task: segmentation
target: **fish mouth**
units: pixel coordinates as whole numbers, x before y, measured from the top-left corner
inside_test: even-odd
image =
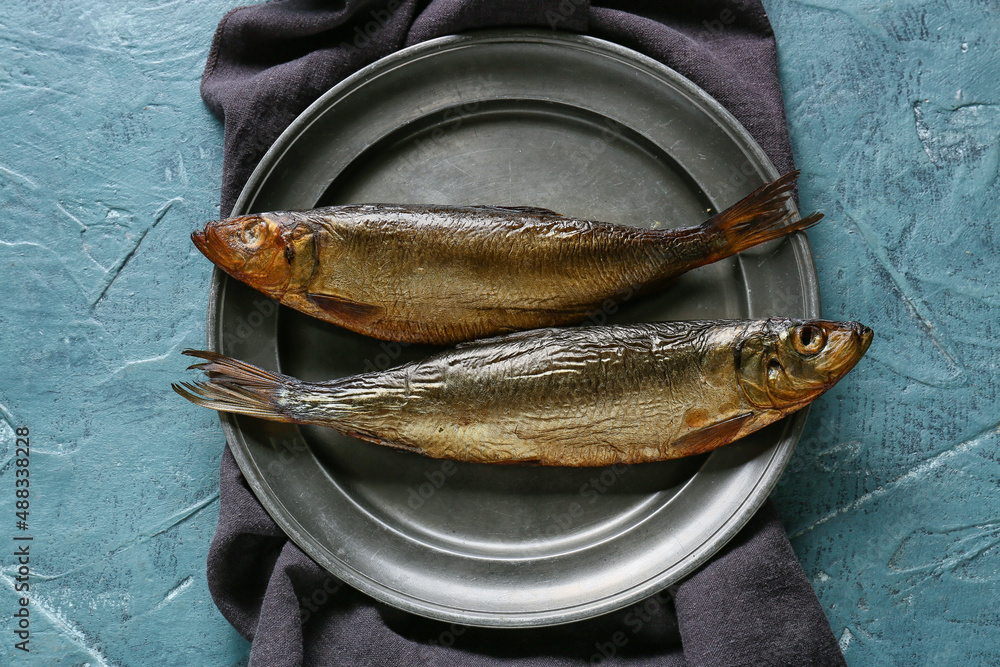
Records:
[[[838,360],[833,363],[832,376],[836,378],[835,382],[841,378],[857,365],[870,347],[874,336],[872,329],[857,322],[849,322],[846,327],[842,325],[840,330],[850,334],[849,338],[843,339],[842,347],[837,355]]]
[[[822,326],[827,334],[828,342],[826,351],[815,360],[815,369],[826,378],[826,388],[831,387],[857,365],[870,347],[874,337],[873,330],[857,321],[822,321],[817,326]]]
[[[221,221],[215,221],[207,223],[203,230],[198,230],[191,233],[190,238],[197,249],[219,269],[241,281],[251,284],[250,280],[241,270],[243,258],[229,246],[224,235],[220,234],[217,224]]]
[[[192,232],[190,236],[192,241],[195,246],[205,257],[218,266],[223,266],[219,263],[223,260],[223,254],[221,251],[217,234],[213,234],[212,223],[208,223],[204,229]]]
[[[208,255],[208,242],[206,234],[204,231],[195,231],[191,233],[191,240],[199,251],[207,257]]]

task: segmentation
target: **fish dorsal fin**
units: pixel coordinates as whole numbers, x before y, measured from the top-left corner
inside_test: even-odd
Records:
[[[551,328],[543,329],[531,329],[519,331],[507,332],[502,331],[498,334],[483,338],[460,342],[454,345],[454,349],[471,349],[489,346],[494,344],[503,339],[503,342],[514,342],[526,339],[540,338],[544,338]]]
[[[732,418],[712,424],[687,434],[676,441],[672,445],[673,455],[679,457],[699,454],[708,452],[731,442],[736,438],[742,428],[754,415],[751,411]]]
[[[522,206],[489,205],[491,206],[480,206],[476,208],[493,209],[527,215],[533,215],[549,217],[564,217],[563,215],[549,209],[538,207]]]

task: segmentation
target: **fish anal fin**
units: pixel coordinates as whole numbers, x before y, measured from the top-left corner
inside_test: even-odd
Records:
[[[345,436],[366,442],[386,447],[400,451],[426,455],[426,451],[421,447],[398,437],[398,433],[388,428],[385,433],[379,433],[349,426],[342,428],[337,428],[338,432]]]
[[[672,443],[672,455],[678,457],[694,455],[705,453],[732,442],[738,435],[743,427],[753,416],[752,411],[737,416],[702,428],[691,432]]]
[[[306,299],[323,311],[332,315],[338,319],[355,322],[366,322],[376,318],[382,314],[384,309],[375,305],[357,302],[330,295],[311,293],[306,293]]]
[[[527,467],[535,467],[545,465],[545,461],[538,457],[527,457],[523,458],[515,458],[503,460],[491,461],[489,462],[493,465],[522,466]]]

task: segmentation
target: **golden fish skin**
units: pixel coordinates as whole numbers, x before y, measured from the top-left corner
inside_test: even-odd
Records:
[[[603,301],[616,295],[652,289],[689,270],[812,225],[822,217],[819,213],[793,222],[784,206],[795,184],[795,171],[764,187],[697,227],[655,230],[568,218],[544,209],[490,206],[409,206],[374,204],[332,207],[310,211],[264,213],[211,222],[191,237],[196,246],[222,270],[290,307],[363,334],[393,341],[449,344],[512,331],[577,323],[599,309]]]
[[[856,322],[774,320],[701,321],[535,330],[467,343],[428,358],[390,369],[316,383],[304,382],[210,352],[185,351],[208,362],[195,365],[210,377],[207,383],[173,385],[178,393],[201,406],[278,421],[326,426],[361,439],[438,458],[490,463],[519,463],[559,466],[595,466],[656,461],[706,452],[755,431],[804,406],[831,387],[857,363],[872,341],[872,331]]]

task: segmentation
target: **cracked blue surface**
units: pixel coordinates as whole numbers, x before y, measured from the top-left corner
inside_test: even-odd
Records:
[[[187,235],[199,222],[217,213],[223,131],[199,99],[198,84],[216,22],[233,2],[170,3],[154,6],[134,2],[5,3],[0,25],[0,107],[5,135],[0,150],[0,282],[6,289],[0,319],[0,415],[0,534],[10,542],[13,520],[13,425],[31,427],[32,630],[28,665],[234,664],[244,659],[248,647],[216,610],[207,591],[204,562],[217,517],[221,434],[215,417],[189,410],[167,390],[181,368],[179,349],[204,345],[205,297],[210,275]],[[0,556],[0,616],[7,620],[16,608],[11,558]],[[19,664],[26,656],[14,649],[8,621],[3,620],[0,664]]]
[[[32,440],[32,663],[50,665],[221,665],[245,662],[248,646],[223,619],[208,596],[204,569],[218,509],[217,471],[223,435],[214,414],[180,402],[167,388],[185,365],[177,351],[203,345],[209,269],[186,235],[217,212],[223,131],[198,97],[198,82],[216,22],[237,2],[65,2],[7,2],[0,23],[0,113],[5,131],[0,151],[0,280],[6,290],[0,328],[0,535],[8,535],[12,514],[13,427],[28,425]],[[770,0],[791,133],[802,176],[802,208],[828,214],[810,233],[827,317],[861,319],[878,333],[867,360],[814,407],[803,439],[774,496],[797,553],[813,582],[850,665],[1000,663],[1000,465],[996,454],[1000,440],[1000,293],[996,227],[1000,209],[1000,13],[994,0],[882,2]],[[16,609],[10,558],[0,559],[0,617]],[[0,665],[17,658],[4,620]]]
[[[801,195],[804,209],[826,211],[826,220],[809,232],[819,273],[825,316],[861,319],[876,330],[876,339],[864,363],[813,408],[805,435],[774,496],[799,558],[815,586],[849,664],[1000,664],[1000,394],[1000,265],[997,229],[1000,217],[1000,4],[974,1],[872,3],[832,0],[825,2],[768,1],[778,41],[781,76],[795,154],[803,173]]]

